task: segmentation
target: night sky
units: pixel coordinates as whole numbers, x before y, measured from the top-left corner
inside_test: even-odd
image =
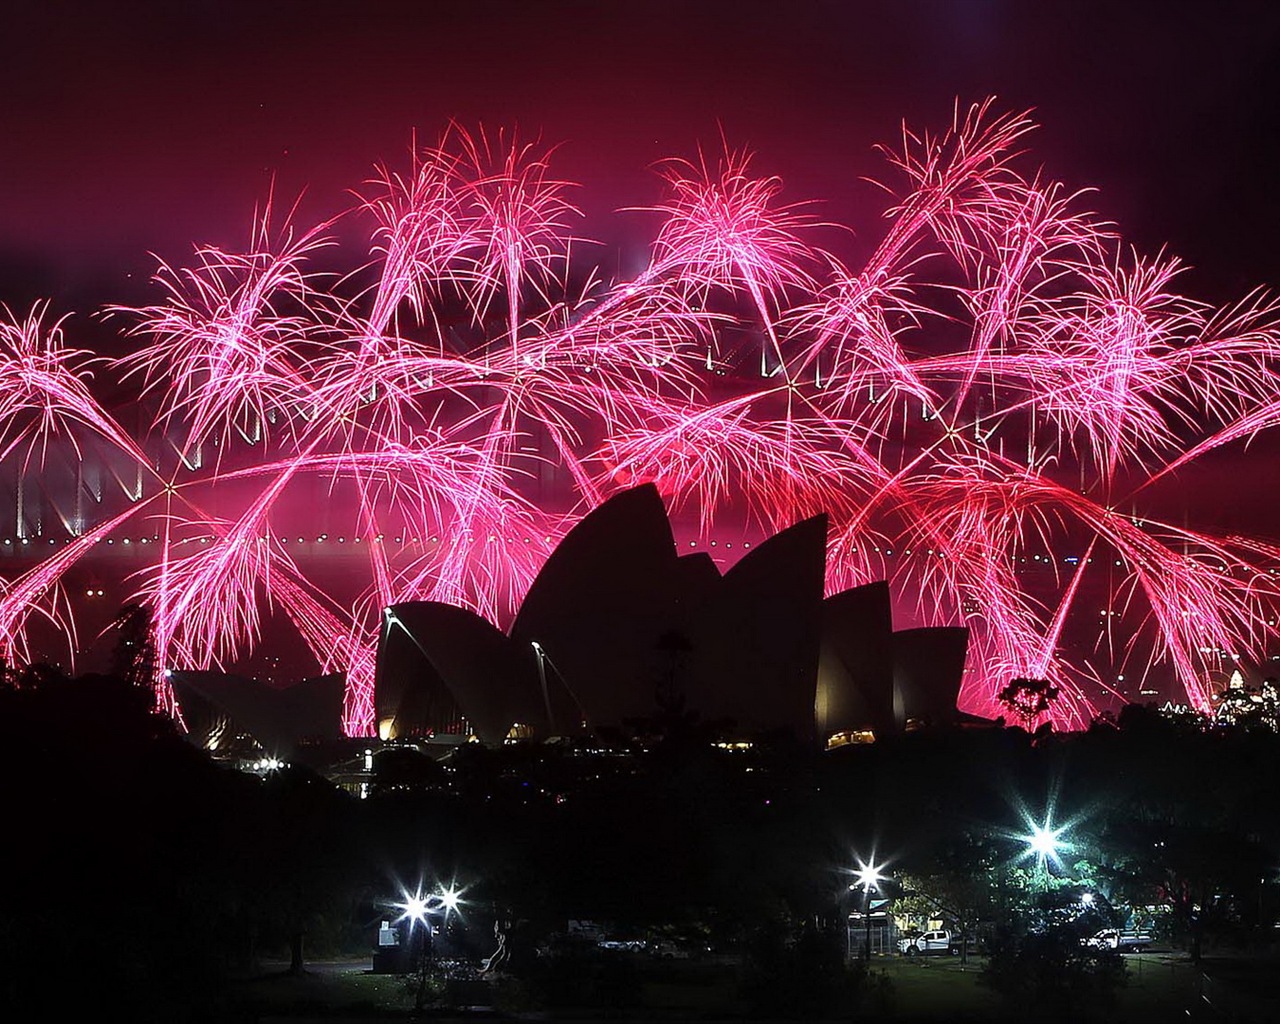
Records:
[[[1280,4],[1036,3],[990,0],[912,3],[380,3],[35,3],[4,4],[5,57],[0,63],[0,298],[21,306],[42,294],[86,313],[95,303],[133,299],[151,269],[149,249],[180,261],[193,241],[242,244],[254,203],[266,194],[273,173],[283,198],[305,191],[304,216],[337,213],[377,161],[402,162],[414,130],[431,142],[450,116],[468,125],[518,125],[522,133],[562,144],[555,166],[561,176],[583,183],[584,232],[607,242],[643,242],[645,225],[608,211],[657,199],[652,161],[718,145],[718,134],[757,150],[757,169],[783,176],[790,199],[821,198],[820,216],[849,224],[870,245],[884,198],[860,178],[885,172],[872,144],[892,140],[903,117],[921,127],[943,127],[957,96],[964,104],[995,94],[1004,108],[1036,107],[1035,159],[1070,186],[1101,189],[1090,203],[1146,253],[1166,244],[1196,268],[1185,285],[1195,296],[1222,302],[1260,284],[1279,284],[1280,180]]]

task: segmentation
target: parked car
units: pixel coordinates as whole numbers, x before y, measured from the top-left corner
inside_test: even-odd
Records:
[[[1120,952],[1136,952],[1146,948],[1153,942],[1153,936],[1145,932],[1114,929],[1102,929],[1083,942],[1094,948],[1116,950]]]
[[[670,960],[677,959],[690,959],[693,954],[690,949],[669,940],[658,940],[650,943],[648,948],[651,954],[660,959]]]
[[[953,940],[952,933],[947,930],[931,930],[916,936],[901,939],[898,943],[898,951],[906,956],[929,955],[958,955],[960,951],[958,941]]]

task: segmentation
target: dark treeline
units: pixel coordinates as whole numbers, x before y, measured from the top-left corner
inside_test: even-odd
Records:
[[[1274,914],[1268,882],[1277,862],[1280,741],[1270,729],[1204,729],[1136,707],[1083,733],[1056,735],[995,728],[928,732],[820,753],[782,737],[761,737],[749,751],[720,750],[695,718],[672,724],[648,748],[593,744],[463,746],[443,764],[407,748],[381,753],[369,799],[357,800],[307,768],[291,766],[263,777],[217,766],[150,709],[147,691],[110,676],[69,680],[41,672],[7,676],[0,693],[0,746],[6,757],[8,863],[0,931],[0,1002],[12,1006],[113,1005],[137,1020],[221,1018],[227,1013],[225,979],[265,954],[290,955],[297,969],[313,951],[369,948],[386,900],[422,879],[462,886],[472,920],[510,919],[511,971],[532,963],[533,945],[574,918],[609,922],[617,932],[685,934],[718,948],[753,949],[778,937],[841,928],[857,860],[874,858],[906,888],[923,880],[953,920],[1025,929],[1033,909],[1022,836],[1033,821],[1069,825],[1053,881],[1084,880],[1115,906],[1166,905],[1168,937],[1199,954],[1205,943],[1248,942]]]

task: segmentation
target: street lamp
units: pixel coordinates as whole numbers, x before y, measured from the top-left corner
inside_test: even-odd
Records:
[[[461,900],[460,893],[451,887],[443,890],[436,896],[446,913],[446,919],[449,914],[458,912]]]
[[[1050,864],[1057,865],[1060,861],[1060,853],[1065,849],[1069,849],[1071,844],[1064,840],[1063,836],[1067,829],[1067,825],[1052,826],[1051,817],[1047,816],[1042,824],[1038,824],[1032,820],[1028,820],[1029,831],[1018,838],[1026,845],[1022,856],[1033,858],[1047,879]]]
[[[443,910],[447,918],[448,914],[458,912],[461,901],[461,893],[451,886],[438,892],[424,895],[420,885],[412,895],[406,889],[402,894],[402,900],[396,905],[402,912],[399,920],[409,921],[411,932],[414,925],[427,923],[431,912]]]
[[[1058,838],[1062,829],[1051,829],[1047,823],[1043,826],[1033,826],[1033,832],[1026,838],[1029,852],[1035,855],[1040,863],[1057,859],[1059,845]]]
[[[871,917],[871,893],[878,890],[879,884],[885,880],[880,871],[880,866],[876,865],[873,860],[869,862],[864,862],[859,859],[859,867],[855,874],[858,880],[857,885],[849,888],[861,887],[863,894],[864,940],[864,960],[869,963],[870,959]]]
[[[461,902],[460,893],[451,886],[439,892],[424,895],[420,884],[414,893],[403,891],[401,903],[397,904],[402,913],[399,920],[408,922],[410,945],[413,941],[415,925],[422,926],[422,934],[419,940],[419,981],[415,1001],[415,1010],[421,1010],[425,1003],[427,968],[433,945],[431,923],[431,913],[443,911],[446,923],[450,913],[457,913]]]

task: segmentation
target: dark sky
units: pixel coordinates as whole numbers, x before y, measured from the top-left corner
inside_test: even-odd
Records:
[[[782,174],[792,199],[822,198],[824,215],[873,234],[880,199],[859,177],[882,172],[871,144],[892,139],[902,117],[922,126],[944,125],[956,96],[966,102],[994,94],[1010,108],[1035,107],[1042,127],[1032,142],[1037,160],[1073,187],[1098,186],[1094,205],[1147,252],[1165,243],[1197,268],[1188,286],[1201,297],[1223,300],[1259,283],[1280,284],[1280,107],[1280,3],[1060,3],[1000,0],[902,3],[816,2],[438,3],[62,3],[9,1],[0,15],[0,298],[23,304],[40,292],[77,304],[120,298],[150,271],[149,249],[180,259],[193,240],[237,244],[274,171],[285,196],[306,188],[311,212],[334,213],[377,161],[402,159],[414,128],[430,140],[451,115],[468,124],[511,125],[563,144],[556,167],[563,176],[582,182],[588,233],[611,238],[610,208],[654,201],[658,183],[646,166],[660,157],[690,154],[698,139],[715,146],[720,124],[731,142],[755,148],[760,170]]]

